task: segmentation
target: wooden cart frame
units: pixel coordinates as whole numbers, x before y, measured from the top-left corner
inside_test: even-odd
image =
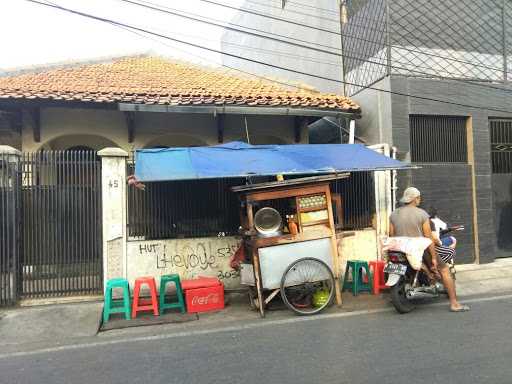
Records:
[[[275,289],[265,301],[263,294],[262,279],[259,256],[259,249],[261,248],[326,238],[330,239],[333,271],[335,279],[335,296],[337,305],[342,305],[342,298],[340,286],[340,258],[332,205],[333,200],[336,204],[338,214],[341,218],[341,198],[332,199],[329,183],[336,179],[345,178],[350,174],[339,174],[337,175],[319,176],[276,182],[265,183],[235,187],[231,189],[239,194],[242,205],[241,216],[242,229],[251,255],[259,310],[262,317],[265,317],[265,305],[280,291]],[[264,237],[258,236],[254,224],[254,205],[258,202],[286,198],[294,198],[295,202],[297,222],[299,230],[297,234],[284,234],[272,237]],[[301,206],[302,197],[325,196],[325,205],[312,207],[305,207]],[[327,217],[314,221],[305,222],[302,218],[304,213],[327,210]]]

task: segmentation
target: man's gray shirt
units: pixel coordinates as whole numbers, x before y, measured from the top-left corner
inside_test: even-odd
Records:
[[[390,215],[390,219],[395,231],[393,236],[419,237],[423,237],[423,223],[429,219],[429,215],[424,210],[414,206],[404,206],[397,209]]]

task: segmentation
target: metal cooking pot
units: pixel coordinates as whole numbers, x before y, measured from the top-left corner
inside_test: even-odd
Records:
[[[269,207],[264,207],[257,211],[254,217],[254,224],[255,228],[260,235],[265,236],[275,236],[279,235],[282,223],[282,219],[280,214],[276,209]]]

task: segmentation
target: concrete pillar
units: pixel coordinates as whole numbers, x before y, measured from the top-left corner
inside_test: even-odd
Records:
[[[20,251],[19,247],[21,234],[19,225],[21,217],[20,204],[21,200],[20,195],[21,188],[19,174],[19,164],[21,152],[12,147],[4,145],[0,145],[0,161],[2,165],[0,168],[0,186],[3,191],[3,197],[0,201],[0,208],[4,216],[2,219],[4,228],[0,228],[0,243],[3,249],[0,249],[0,258],[4,264],[0,266],[0,297],[6,298],[8,302],[14,304],[17,300],[18,272],[17,267],[20,261]]]
[[[20,151],[10,146],[6,145],[0,145],[0,155],[1,155],[3,159],[5,159],[9,161],[9,163],[15,163],[19,162],[19,159],[21,155]]]
[[[126,227],[127,205],[126,159],[129,156],[127,152],[119,148],[105,148],[97,153],[102,158],[102,217],[103,239],[103,266],[104,288],[107,280],[113,278],[126,277],[127,273],[126,269],[127,239]]]
[[[377,236],[377,252],[379,259],[382,259],[382,255],[381,248],[379,243],[382,236],[387,236],[389,233],[389,215],[391,214],[393,205],[392,202],[392,175],[391,171],[374,171],[375,195],[375,204],[376,214],[374,223]],[[368,147],[388,157],[390,156],[390,149],[388,144],[379,144]]]

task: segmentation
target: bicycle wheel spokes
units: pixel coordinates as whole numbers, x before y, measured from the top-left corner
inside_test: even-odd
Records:
[[[297,313],[305,315],[317,313],[324,309],[330,302],[334,294],[334,278],[330,269],[323,261],[312,258],[305,258],[296,261],[289,266],[283,276],[281,284],[281,295],[284,302],[288,307]]]

